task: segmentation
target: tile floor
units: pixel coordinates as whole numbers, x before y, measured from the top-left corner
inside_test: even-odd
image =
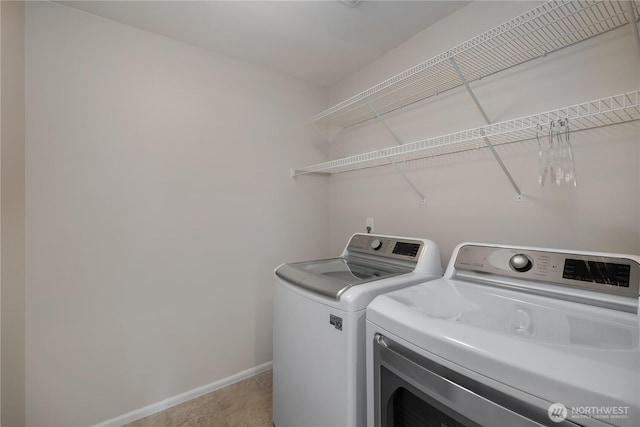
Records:
[[[126,425],[125,427],[237,427],[272,427],[272,370],[265,372],[176,406]]]

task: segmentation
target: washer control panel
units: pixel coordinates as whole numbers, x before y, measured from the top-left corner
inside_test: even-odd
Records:
[[[472,245],[463,245],[458,252],[454,266],[457,270],[468,270],[495,275],[534,280],[551,284],[575,286],[614,294],[638,297],[639,293],[640,273],[640,265],[634,260],[628,258],[608,256],[600,256],[593,254],[566,253],[550,251],[504,247]]]
[[[349,251],[369,254],[372,255],[381,256],[415,262],[418,260],[421,250],[423,246],[423,242],[416,240],[398,238],[368,234],[355,234],[349,242],[347,249]]]

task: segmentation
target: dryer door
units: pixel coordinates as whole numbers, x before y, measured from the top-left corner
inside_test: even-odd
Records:
[[[374,394],[375,414],[374,423],[375,427],[412,427],[435,426],[461,427],[500,426],[542,426],[551,424],[561,426],[577,426],[562,417],[563,413],[558,413],[552,424],[550,416],[554,416],[527,402],[519,400],[513,396],[474,380],[413,352],[382,335],[376,334],[374,344]]]

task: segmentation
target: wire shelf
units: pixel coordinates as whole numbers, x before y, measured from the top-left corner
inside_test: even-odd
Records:
[[[454,67],[453,60],[469,82],[483,78],[625,25],[628,21],[622,1],[604,0],[551,0],[416,66],[340,103],[329,109],[309,119],[308,123],[331,135],[345,128],[376,118],[373,108],[380,116],[446,91],[463,85]],[[632,4],[636,16],[639,10],[638,2],[634,0]]]
[[[486,148],[485,138],[488,138],[493,146],[534,139],[541,126],[546,127],[559,120],[568,119],[571,132],[640,120],[640,89],[621,94],[607,97],[532,115],[427,139],[317,164],[293,170],[291,175],[295,176],[313,173],[338,173],[362,168],[378,166],[482,148]]]

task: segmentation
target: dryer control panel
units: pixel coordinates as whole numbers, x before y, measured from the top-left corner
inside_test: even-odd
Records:
[[[594,253],[569,253],[512,247],[483,246],[470,244],[462,246],[459,250],[454,265],[457,270],[467,270],[501,276],[513,277],[559,285],[566,285],[620,295],[635,297],[639,297],[640,267],[637,261],[630,258],[618,257],[608,254],[599,255]]]

